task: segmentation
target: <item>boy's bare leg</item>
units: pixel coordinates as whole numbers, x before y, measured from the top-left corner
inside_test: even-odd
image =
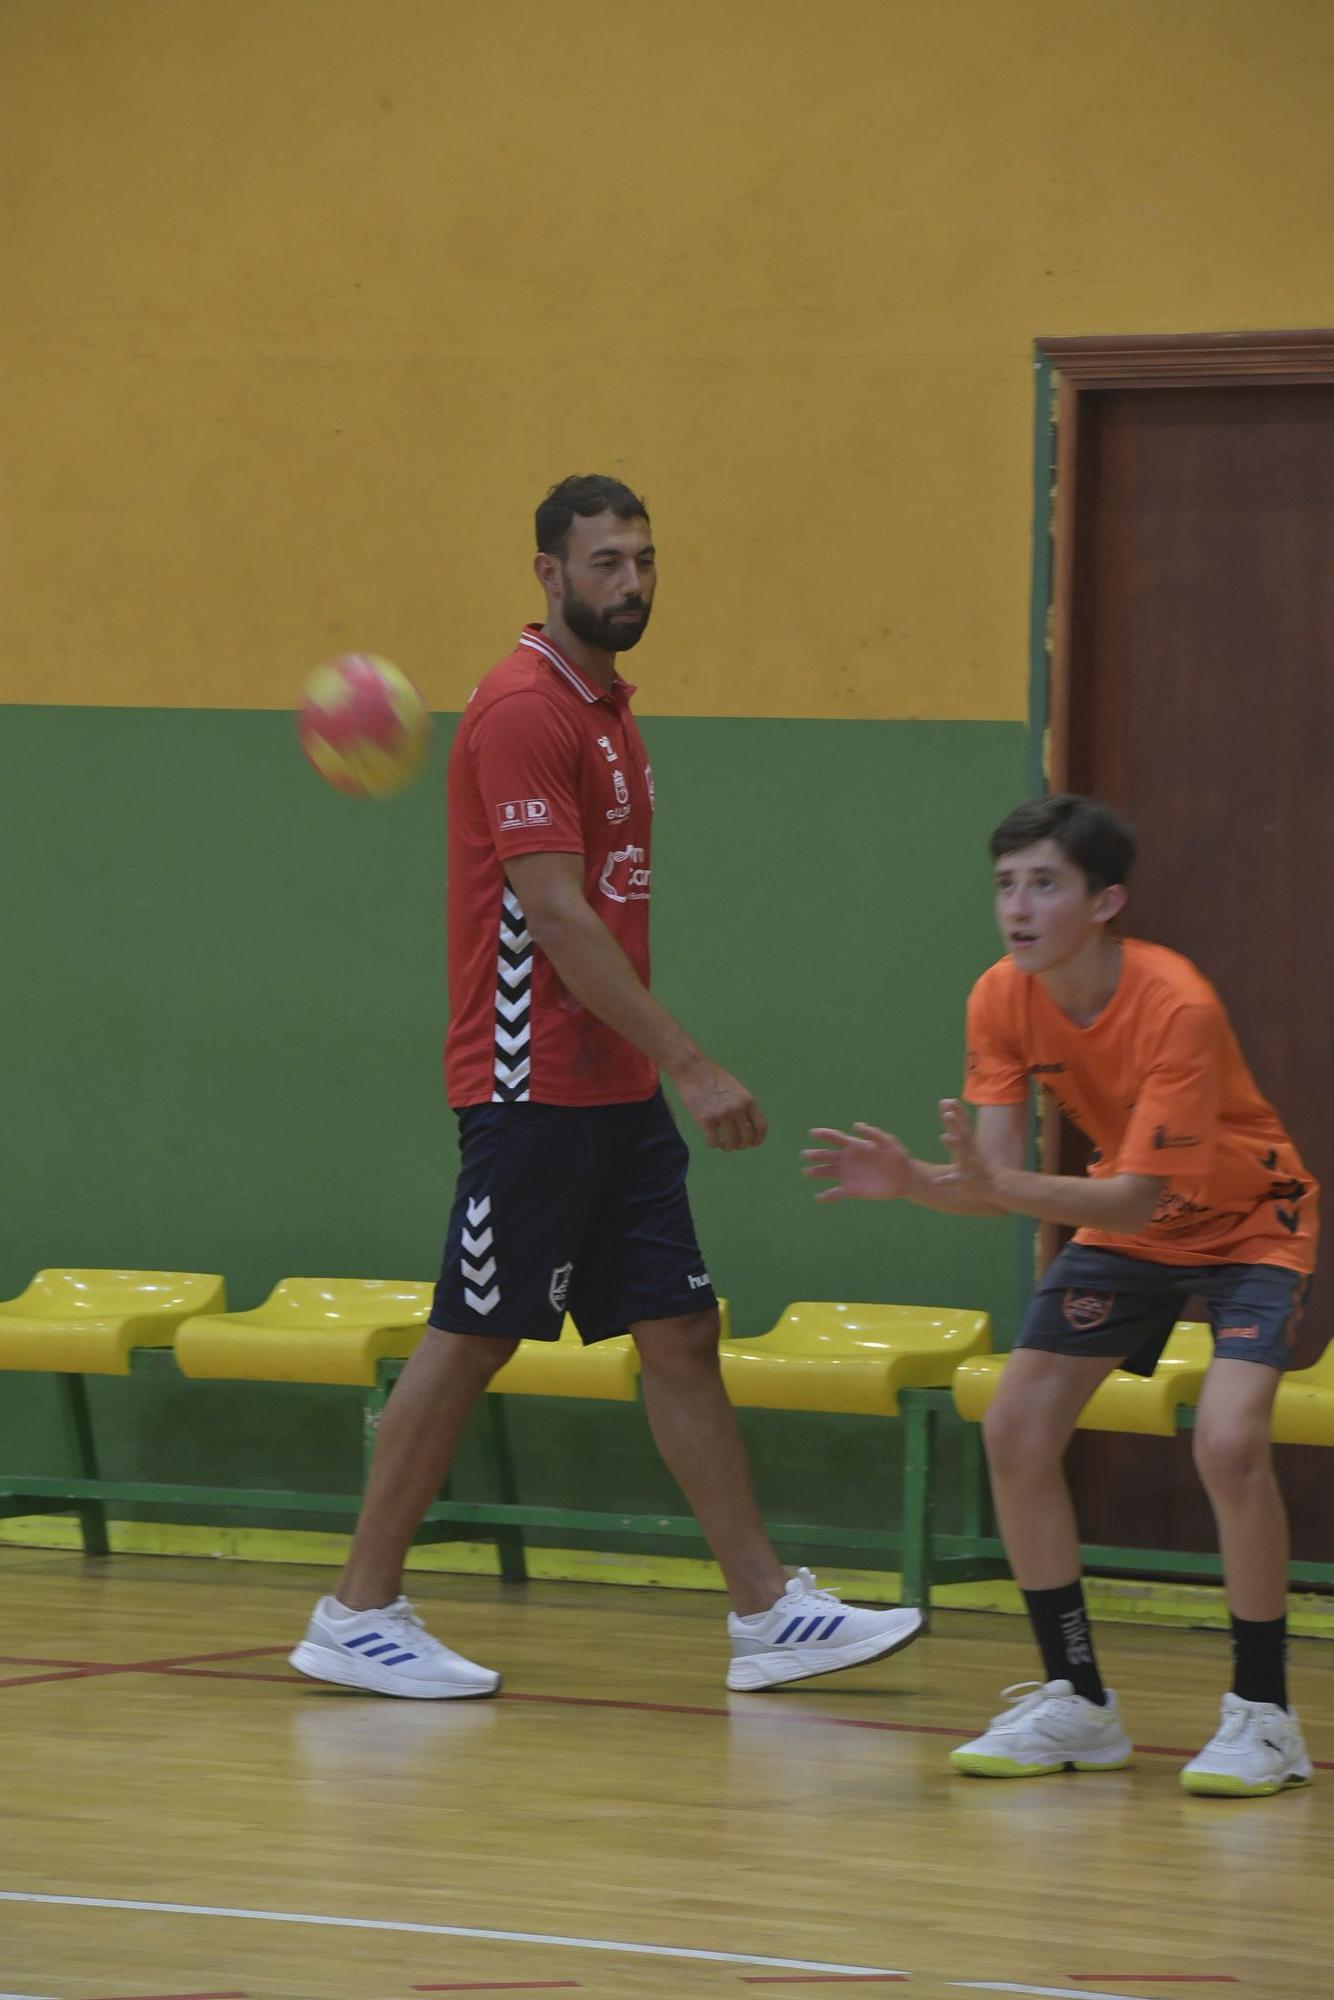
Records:
[[[1217,1358],[1209,1368],[1197,1411],[1194,1438],[1194,1458],[1217,1521],[1229,1608],[1236,1618],[1257,1622],[1275,1621],[1285,1615],[1288,1583],[1289,1537],[1286,1510],[1275,1476],[1270,1439],[1272,1405],[1281,1378],[1278,1370],[1252,1361]]]
[[[1016,1582],[1025,1592],[1056,1589],[1076,1581],[1081,1571],[1078,1531],[1063,1462],[1079,1413],[1094,1392],[1118,1364],[1114,1358],[1069,1356],[1023,1347],[1010,1354],[984,1425],[984,1437],[999,1528]]]

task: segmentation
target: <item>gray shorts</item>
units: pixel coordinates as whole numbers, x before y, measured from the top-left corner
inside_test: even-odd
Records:
[[[1070,1243],[1054,1258],[1031,1301],[1015,1346],[1078,1356],[1115,1358],[1129,1372],[1150,1377],[1188,1298],[1203,1299],[1214,1338],[1214,1357],[1250,1360],[1282,1371],[1292,1365],[1292,1352],[1312,1278],[1283,1267],[1262,1264],[1166,1265],[1095,1247]]]

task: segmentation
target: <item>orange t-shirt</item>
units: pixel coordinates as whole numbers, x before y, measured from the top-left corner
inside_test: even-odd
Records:
[[[1084,1027],[1061,1011],[1037,977],[1020,972],[1008,957],[993,965],[975,984],[968,1003],[966,1099],[976,1106],[1024,1103],[1034,1079],[1095,1146],[1089,1176],[1103,1178],[1125,1173],[1162,1178],[1163,1196],[1146,1231],[1132,1237],[1081,1227],[1074,1240],[1166,1264],[1268,1263],[1308,1273],[1314,1265],[1318,1225],[1318,1189],[1273,1109],[1254,1083],[1225,1010],[1213,987],[1187,959],[1159,945],[1124,939],[1119,983],[1105,1009]]]

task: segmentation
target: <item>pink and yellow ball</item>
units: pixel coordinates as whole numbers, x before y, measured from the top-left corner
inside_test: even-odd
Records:
[[[314,671],[303,690],[296,715],[299,744],[314,769],[335,789],[352,796],[384,798],[400,792],[417,776],[428,754],[433,722],[423,697],[408,676],[390,662],[371,654],[353,653],[327,661]]]

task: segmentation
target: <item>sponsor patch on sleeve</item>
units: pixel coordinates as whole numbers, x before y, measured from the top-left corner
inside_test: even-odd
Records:
[[[553,823],[551,809],[547,801],[542,799],[521,799],[501,803],[497,807],[497,818],[502,831],[513,831],[528,827],[540,827],[549,826]]]

